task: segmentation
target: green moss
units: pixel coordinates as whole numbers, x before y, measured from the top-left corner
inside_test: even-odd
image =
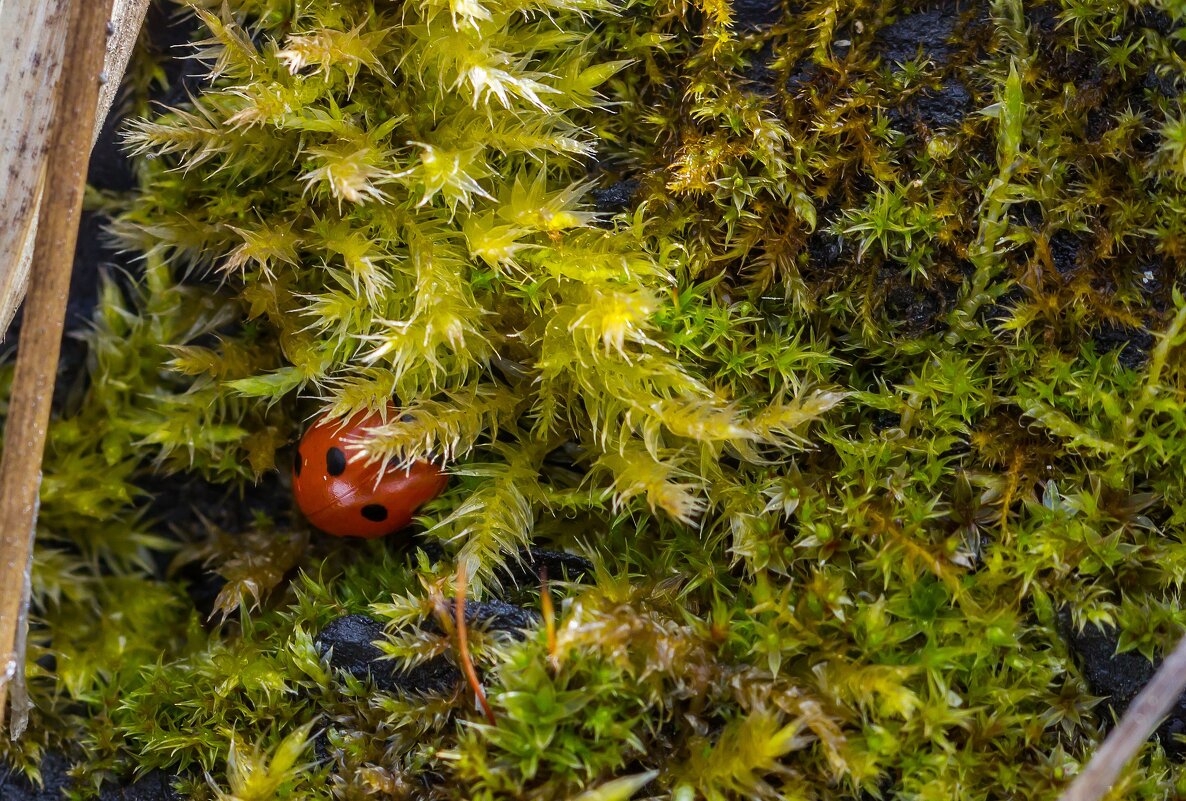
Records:
[[[1159,0],[966,3],[810,0],[755,28],[741,5],[572,0],[381,3],[197,2],[212,81],[181,108],[156,112],[128,126],[141,186],[129,198],[109,198],[119,241],[147,258],[129,296],[108,284],[89,335],[90,379],[56,421],[48,455],[34,587],[33,661],[34,727],[6,756],[30,771],[44,747],[72,749],[85,785],[149,767],[177,771],[193,798],[629,798],[1053,798],[1090,753],[1111,713],[1091,692],[1057,628],[1064,607],[1074,624],[1115,623],[1121,648],[1152,655],[1173,643],[1186,621],[1177,600],[1186,574],[1186,417],[1182,412],[1185,307],[1176,266],[1186,253],[1181,8]],[[356,547],[320,536],[282,508],[229,532],[199,518],[164,538],[143,497],[153,471],[243,487],[285,464],[304,418],[384,408],[391,397],[413,417],[390,419],[364,445],[371,458],[433,458],[455,475],[446,493],[421,511],[422,538],[444,547],[442,562],[408,555],[395,540]],[[497,723],[485,724],[467,689],[439,698],[380,691],[328,667],[311,639],[334,616],[366,611],[391,623],[387,654],[407,664],[456,651],[451,630],[418,627],[442,610],[461,568],[475,596],[499,595],[498,566],[529,542],[585,552],[598,566],[590,585],[556,585],[555,640],[543,625],[520,641],[478,629],[470,640]],[[1124,779],[1124,797],[1158,799],[1180,788],[1180,767],[1153,741]],[[200,562],[229,579],[206,630],[184,596],[181,566]],[[628,177],[639,182],[635,199],[616,213],[594,214],[590,190]]]

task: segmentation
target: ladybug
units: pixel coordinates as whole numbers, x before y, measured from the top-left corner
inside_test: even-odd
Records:
[[[305,432],[298,447],[293,469],[293,488],[298,507],[314,526],[331,535],[371,539],[386,536],[406,526],[420,506],[440,494],[447,482],[447,477],[438,467],[419,460],[409,467],[398,464],[394,459],[385,466],[377,461],[368,464],[358,448],[362,433],[383,423],[382,414],[364,412],[345,422],[321,419]]]

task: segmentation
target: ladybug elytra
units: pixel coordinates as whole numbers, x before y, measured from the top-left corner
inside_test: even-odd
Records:
[[[439,494],[447,482],[447,477],[439,468],[427,462],[418,461],[409,466],[376,462],[368,464],[358,449],[362,432],[382,424],[382,415],[362,413],[345,422],[320,420],[305,432],[298,447],[293,470],[293,488],[298,507],[314,526],[331,535],[371,539],[388,535],[407,525],[419,507]]]

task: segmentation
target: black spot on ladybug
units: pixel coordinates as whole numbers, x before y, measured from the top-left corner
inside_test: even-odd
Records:
[[[336,447],[330,447],[327,452],[326,459],[327,471],[332,476],[336,476],[340,475],[345,471],[347,463],[345,455],[343,451]]]
[[[393,470],[399,469],[402,465],[402,463],[398,456],[394,456],[389,459],[388,464],[388,469]]]
[[[298,450],[295,456],[294,463],[294,474],[299,478],[301,474],[303,459],[303,457]]]
[[[388,511],[385,506],[378,504],[367,504],[362,508],[361,513],[364,518],[373,522],[381,522],[387,519],[388,515]]]

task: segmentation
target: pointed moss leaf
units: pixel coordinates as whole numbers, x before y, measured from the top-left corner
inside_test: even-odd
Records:
[[[998,149],[998,160],[1001,170],[1005,169],[1015,161],[1020,151],[1025,119],[1025,100],[1018,63],[1015,59],[1010,62],[1009,73],[1005,83],[1000,114],[1000,131]]]
[[[287,367],[270,373],[254,377],[235,380],[227,383],[233,390],[246,397],[263,398],[277,400],[287,394],[300,385],[303,380],[302,372],[297,367]]]
[[[652,770],[644,773],[623,777],[609,781],[574,797],[572,801],[627,801],[648,784],[658,775],[658,771]]]

